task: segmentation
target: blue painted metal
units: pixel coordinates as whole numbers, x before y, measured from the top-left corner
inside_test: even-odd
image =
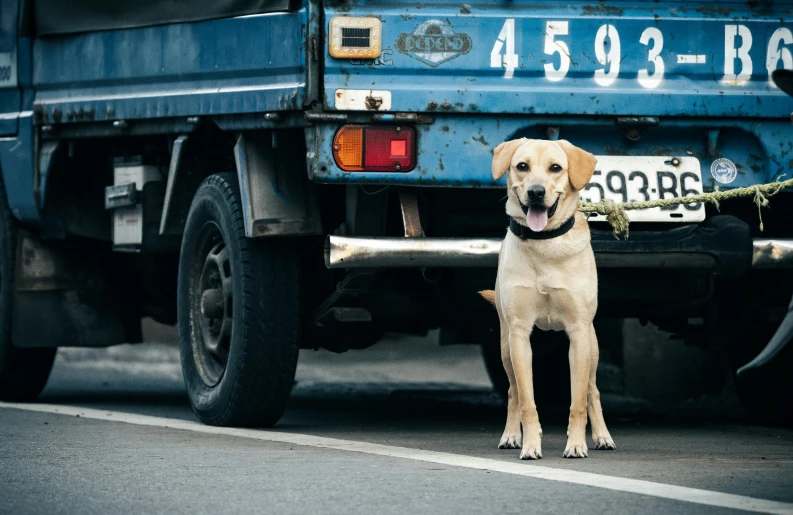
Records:
[[[40,221],[40,214],[34,194],[33,170],[34,152],[32,112],[28,112],[19,117],[19,134],[15,137],[0,138],[0,168],[2,172],[10,207],[14,216],[21,221],[36,224]]]
[[[0,84],[0,147],[0,170],[11,210],[15,217],[24,223],[43,228],[45,235],[62,235],[61,225],[54,221],[48,223],[43,220],[35,195],[34,178],[34,155],[35,143],[32,107],[33,100],[31,60],[31,39],[18,35],[18,0],[0,1],[0,53],[12,54],[13,74],[13,84]]]
[[[387,57],[374,62],[331,58],[325,45],[325,89],[326,107],[333,110],[336,89],[374,89],[391,91],[393,111],[426,111],[541,114],[781,117],[793,112],[793,101],[772,86],[766,66],[769,41],[777,29],[792,29],[790,3],[765,4],[762,9],[738,2],[596,2],[580,0],[562,3],[548,0],[498,2],[472,1],[464,5],[439,2],[417,7],[415,3],[362,0],[325,7],[326,21],[335,16],[376,16],[382,20],[382,45]],[[725,76],[727,26],[742,26],[752,34],[750,55],[754,71],[746,84],[732,84]],[[600,85],[594,76],[599,68],[610,72],[614,66],[599,63],[596,46],[609,50],[614,40],[595,41],[600,28],[609,25],[616,31],[620,42],[618,77],[609,85]],[[654,88],[645,87],[638,81],[640,69],[652,75],[658,70],[647,59],[656,42],[640,43],[644,30],[653,29],[664,39],[660,57],[664,66],[663,80]],[[513,19],[514,49],[518,64],[511,79],[506,78],[503,63],[509,42],[502,32]],[[559,69],[563,53],[570,56],[569,72],[556,82],[546,78],[546,65]],[[550,54],[545,52],[546,38],[552,27],[568,34],[555,36],[553,40],[563,42],[567,49],[552,44]],[[678,63],[680,56],[703,55],[705,63]],[[736,75],[743,72],[740,59],[731,59]],[[490,56],[497,44],[501,45],[493,68]],[[731,48],[742,46],[742,39],[737,36]],[[460,37],[444,40],[441,31]],[[781,47],[791,52],[793,45],[782,42]],[[433,66],[427,55],[440,62]],[[417,34],[428,31],[432,33],[425,37]]]
[[[18,5],[17,0],[0,2],[0,137],[17,133],[17,117],[20,109],[21,95],[18,84],[17,45]]]
[[[695,155],[700,159],[706,190],[715,185],[709,171],[710,162],[721,156],[736,162],[740,173],[730,187],[767,182],[790,171],[793,147],[788,119],[793,102],[769,84],[767,64],[793,67],[793,43],[784,30],[790,30],[791,3],[768,3],[760,7],[741,2],[632,1],[624,2],[470,0],[464,4],[442,1],[425,4],[392,1],[354,0],[321,3],[309,0],[296,12],[35,39],[18,38],[8,16],[16,17],[18,0],[0,0],[0,51],[10,44],[17,58],[19,90],[0,89],[0,106],[16,91],[14,112],[21,112],[18,138],[0,138],[0,161],[14,212],[24,222],[44,225],[33,192],[35,139],[31,110],[35,109],[42,123],[86,123],[119,119],[152,121],[183,116],[222,116],[302,109],[314,99],[332,112],[337,89],[378,89],[392,92],[392,112],[423,112],[435,117],[434,123],[417,125],[419,154],[417,169],[408,173],[346,173],[337,168],[331,156],[331,140],[340,123],[317,122],[306,133],[311,178],[324,183],[384,183],[435,186],[496,187],[489,172],[492,148],[501,141],[519,136],[548,137],[550,127],[559,127],[559,136],[599,155]],[[311,37],[334,16],[377,16],[383,23],[383,55],[372,61],[331,59],[321,37],[316,44],[324,75],[310,75]],[[643,128],[639,141],[628,141],[615,123],[615,116],[655,116],[661,120],[657,126]],[[647,61],[661,36],[664,42],[658,57],[663,63],[664,77],[655,87],[639,77],[643,69],[652,77],[661,65]],[[746,30],[752,35],[752,46],[743,57],[752,61],[754,71],[746,77],[724,77],[731,62],[736,75],[746,71],[737,48],[746,44]],[[608,85],[595,79],[598,70],[612,71],[619,61],[620,73]],[[16,116],[0,119],[0,137],[16,132]],[[546,68],[559,69],[569,55],[568,72],[556,81],[547,79]],[[600,64],[613,45],[618,32],[621,47],[612,63]],[[609,26],[609,42],[596,39],[603,26]],[[772,50],[780,59],[768,61],[769,44],[777,34]],[[510,79],[505,60],[517,63]],[[551,27],[561,32],[548,44]],[[727,39],[733,25],[736,38]],[[315,113],[314,121],[329,113]],[[513,45],[515,56],[507,60]]]
[[[503,181],[494,182],[491,173],[492,149],[502,141],[522,137],[548,139],[548,128],[559,128],[559,138],[568,140],[597,155],[622,155],[695,156],[700,160],[704,188],[709,191],[717,184],[710,173],[710,165],[718,156],[732,160],[738,168],[738,176],[728,187],[738,187],[773,181],[782,174],[790,175],[793,152],[793,131],[789,120],[745,120],[682,118],[662,118],[658,126],[644,128],[639,141],[629,141],[624,134],[624,128],[616,127],[613,118],[590,117],[491,116],[446,114],[436,116],[434,124],[417,125],[418,163],[413,171],[404,173],[344,172],[337,167],[330,151],[337,125],[324,125],[310,129],[318,156],[310,171],[315,181],[327,183],[383,183],[422,186],[485,187],[503,187]],[[714,155],[709,152],[709,131],[721,128]]]
[[[700,159],[705,190],[716,185],[710,173],[710,162],[722,156],[735,162],[740,173],[729,188],[767,182],[790,172],[793,155],[789,117],[793,102],[769,81],[769,70],[793,65],[793,28],[790,2],[767,4],[761,9],[742,2],[553,2],[548,0],[499,2],[476,0],[464,5],[439,2],[420,7],[404,2],[385,3],[361,0],[339,7],[325,6],[326,21],[335,16],[377,16],[382,22],[383,54],[379,60],[360,61],[331,58],[325,49],[325,108],[334,109],[337,89],[390,90],[392,111],[433,113],[435,123],[418,125],[418,165],[412,173],[345,173],[335,165],[330,150],[335,125],[319,126],[310,137],[319,158],[310,171],[314,180],[330,183],[377,183],[469,187],[501,187],[490,178],[491,149],[504,140],[524,136],[555,140],[554,127],[560,127],[559,136],[599,155],[694,155]],[[630,141],[616,124],[616,116],[654,116],[660,124],[643,128],[639,141]],[[616,65],[605,58],[620,40],[618,71],[612,82],[601,76],[613,73]],[[504,65],[514,46],[513,71]],[[548,73],[562,69],[566,60],[570,68],[563,74]],[[753,71],[743,77],[750,59]]]
[[[34,40],[17,36],[18,0],[1,0],[0,5],[0,52],[13,53],[18,64],[13,88],[0,86],[0,137],[19,133],[18,137],[0,138],[0,165],[13,212],[22,222],[38,226],[51,235],[62,234],[60,225],[43,217],[34,193],[35,127],[31,110],[35,110],[42,123],[60,123],[242,114],[301,109],[305,99],[308,7],[289,13],[278,13],[154,27],[41,38]]]
[[[36,91],[35,106],[40,108],[45,119],[64,122],[127,119],[146,119],[181,116],[237,114],[299,109],[304,101],[306,51],[305,47],[307,11],[302,9],[296,12],[267,14],[200,22],[42,38],[36,41],[33,58],[33,80]]]

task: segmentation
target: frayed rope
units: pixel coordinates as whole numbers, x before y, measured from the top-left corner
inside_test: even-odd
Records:
[[[769,206],[769,198],[788,186],[793,188],[793,179],[780,180],[785,176],[781,176],[776,182],[762,185],[756,185],[722,191],[716,187],[713,192],[703,193],[691,196],[635,202],[619,203],[607,199],[596,203],[591,203],[581,200],[579,204],[579,211],[585,214],[597,213],[605,217],[612,227],[614,236],[618,239],[623,235],[628,239],[630,219],[626,211],[704,202],[709,202],[719,209],[721,200],[743,197],[752,197],[758,209],[760,231],[764,230],[761,208]]]

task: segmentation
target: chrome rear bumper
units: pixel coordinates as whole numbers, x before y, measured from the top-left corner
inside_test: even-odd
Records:
[[[753,239],[752,267],[759,269],[793,268],[793,239]]]
[[[327,237],[325,247],[325,264],[329,268],[426,267],[496,267],[502,240],[489,238],[482,239],[440,238],[363,238],[336,236],[332,235]],[[793,268],[793,239],[753,239],[752,267],[759,269]],[[652,254],[648,254],[640,265],[638,260],[632,259],[630,264],[620,262],[618,258],[597,261],[600,267],[635,266],[654,267]],[[658,254],[658,266],[669,266],[669,254]]]

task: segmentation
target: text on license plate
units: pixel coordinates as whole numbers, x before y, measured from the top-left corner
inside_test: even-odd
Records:
[[[692,157],[622,156],[597,156],[598,162],[593,177],[582,193],[581,197],[590,202],[597,202],[604,199],[609,199],[619,203],[665,199],[702,193],[703,189],[699,159]],[[632,210],[627,212],[631,221],[662,222],[694,222],[703,221],[705,217],[704,205],[699,203],[639,210]],[[605,221],[604,216],[592,214],[590,221]]]

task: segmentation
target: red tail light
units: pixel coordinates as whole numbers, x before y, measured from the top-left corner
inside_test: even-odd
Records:
[[[338,130],[333,140],[333,153],[336,163],[343,171],[407,172],[415,168],[415,130],[411,127],[376,125],[345,125]]]

